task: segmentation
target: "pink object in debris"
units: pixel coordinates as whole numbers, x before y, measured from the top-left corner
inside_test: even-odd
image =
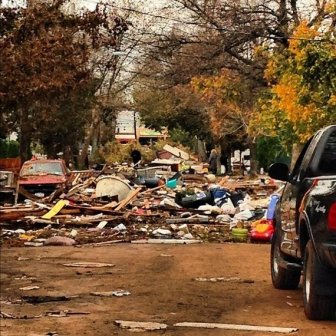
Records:
[[[53,236],[55,237],[48,238],[44,243],[44,245],[49,246],[71,246],[76,244],[76,242],[74,239],[66,237],[58,236]]]

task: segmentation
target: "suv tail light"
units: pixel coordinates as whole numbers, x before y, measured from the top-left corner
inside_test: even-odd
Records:
[[[331,206],[329,210],[328,217],[328,226],[329,230],[331,230],[336,231],[336,202],[334,202]]]

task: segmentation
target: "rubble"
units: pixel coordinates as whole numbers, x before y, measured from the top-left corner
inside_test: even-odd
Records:
[[[24,320],[28,319],[41,318],[42,316],[43,315],[31,316],[24,315],[22,316],[16,316],[12,314],[3,312],[4,311],[0,311],[0,319],[24,319]]]
[[[124,175],[118,167],[109,169],[105,165],[102,171],[95,173],[86,171],[73,173],[71,187],[51,202],[52,197],[45,197],[37,200],[27,199],[22,203],[14,205],[6,204],[0,207],[1,244],[8,246],[28,246],[35,247],[53,245],[76,246],[86,245],[99,246],[124,242],[141,243],[174,243],[217,242],[237,241],[234,232],[238,229],[250,233],[255,227],[254,223],[264,219],[272,220],[268,206],[277,199],[275,192],[279,185],[263,176],[255,179],[245,177],[217,177],[211,174],[207,175],[202,167],[200,174],[195,170],[182,168],[177,172],[172,171],[169,165],[126,170]],[[166,150],[173,155],[177,150],[167,146]],[[148,178],[151,183],[145,183]],[[256,229],[261,230],[260,224]]]

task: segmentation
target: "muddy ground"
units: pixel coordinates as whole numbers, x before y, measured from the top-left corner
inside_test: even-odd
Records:
[[[303,314],[301,291],[282,291],[273,289],[270,281],[269,262],[270,244],[243,244],[226,243],[222,244],[175,245],[155,245],[123,244],[101,247],[77,247],[1,248],[1,311],[16,316],[42,316],[38,318],[28,319],[1,319],[1,336],[74,335],[132,335],[132,331],[124,330],[114,324],[115,320],[149,321],[169,324],[167,330],[145,332],[141,335],[204,335],[208,336],[229,335],[272,335],[267,332],[234,331],[184,328],[172,326],[178,322],[202,322],[242,324],[299,328],[293,335],[308,336],[327,336],[336,335],[336,321],[313,322],[307,320]],[[67,301],[34,304],[24,303],[8,304],[26,295],[59,295],[76,296]],[[66,267],[62,264],[74,262],[97,262],[113,264],[116,266],[97,268]],[[116,297],[104,297],[94,296],[89,293],[111,291],[121,289],[131,292],[130,296]],[[80,315],[75,314],[65,317],[46,316],[47,312],[57,312],[65,310],[90,314]],[[206,282],[194,280],[199,277],[204,278],[223,277],[229,281]],[[28,286],[38,286],[39,289],[26,291],[19,289]]]

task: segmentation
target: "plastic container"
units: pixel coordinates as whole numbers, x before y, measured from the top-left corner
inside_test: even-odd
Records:
[[[160,182],[160,179],[156,177],[152,178],[145,178],[144,181],[145,186],[149,188],[154,188],[158,186]]]
[[[171,179],[173,180],[168,180],[166,184],[167,187],[171,189],[173,189],[177,187],[177,179]]]
[[[238,242],[246,242],[248,238],[248,229],[242,228],[233,228],[231,232],[232,237],[233,241]]]
[[[270,200],[266,214],[266,219],[271,220],[275,219],[274,218],[276,206],[279,199],[279,195],[277,194],[273,194],[270,198]]]
[[[250,233],[250,237],[251,241],[260,241],[267,242],[271,241],[272,237],[274,233],[274,228],[273,221],[271,220],[267,220],[263,219],[263,220],[258,221],[254,229],[252,229]]]

